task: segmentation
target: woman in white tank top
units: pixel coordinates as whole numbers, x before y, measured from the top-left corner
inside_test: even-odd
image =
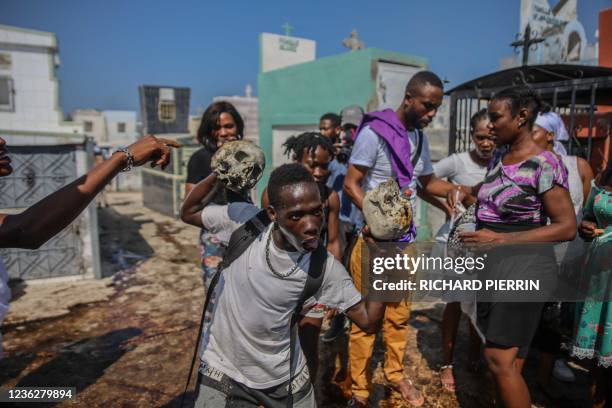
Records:
[[[473,115],[470,121],[470,133],[474,148],[467,152],[455,153],[434,164],[434,174],[440,178],[445,178],[450,182],[458,185],[473,186],[483,181],[496,144],[487,127],[489,122],[486,109],[482,109]],[[455,381],[453,371],[453,357],[459,323],[462,312],[462,308],[459,302],[449,302],[445,307],[442,324],[442,346],[443,364],[440,369],[440,378],[444,389],[451,392],[455,392]],[[468,358],[471,371],[476,371],[478,367],[481,341],[473,326],[470,323],[470,346]],[[440,229],[436,235],[436,242],[442,244],[447,242],[450,231],[450,224],[448,220]],[[439,208],[435,198],[420,196]],[[448,214],[449,209],[445,208]]]

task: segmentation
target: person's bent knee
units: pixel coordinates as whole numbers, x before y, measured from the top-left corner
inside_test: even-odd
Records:
[[[500,348],[486,347],[484,353],[489,369],[496,377],[512,376],[517,374],[516,362],[517,347],[505,348]]]

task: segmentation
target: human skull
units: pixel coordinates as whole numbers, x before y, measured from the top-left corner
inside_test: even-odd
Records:
[[[412,220],[412,206],[410,200],[402,194],[398,185],[395,181],[391,179],[380,184],[375,188],[367,192],[364,198],[363,205],[363,215],[372,235],[376,238],[382,240],[387,240],[398,239],[405,235],[409,231]]]
[[[221,182],[229,189],[236,192],[240,192],[254,187],[261,177],[265,166],[265,157],[261,148],[251,142],[239,140],[225,143],[212,157],[211,168]]]

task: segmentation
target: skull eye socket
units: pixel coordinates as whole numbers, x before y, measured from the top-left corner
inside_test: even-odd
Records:
[[[256,164],[257,165],[254,165],[252,170],[251,175],[254,180],[258,180],[262,172],[262,170],[260,166]]]
[[[235,159],[240,162],[244,161],[248,156],[248,154],[242,151],[237,151],[234,156]]]

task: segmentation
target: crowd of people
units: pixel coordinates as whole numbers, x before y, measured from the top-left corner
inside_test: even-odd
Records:
[[[612,164],[595,176],[585,159],[568,155],[563,145],[569,138],[559,114],[549,110],[529,88],[517,87],[500,91],[470,121],[471,150],[453,154],[433,164],[425,129],[431,123],[443,101],[443,82],[431,71],[416,72],[406,85],[403,99],[397,108],[365,113],[358,105],[320,116],[319,130],[292,136],[282,145],[291,163],[274,168],[257,206],[249,189],[240,190],[228,183],[215,166],[215,154],[243,138],[244,124],[236,108],[227,102],[214,102],[204,113],[196,138],[203,147],[191,156],[187,167],[186,192],[180,219],[201,229],[200,240],[202,276],[207,292],[198,347],[199,356],[196,407],[240,406],[311,407],[318,406],[313,384],[319,365],[318,341],[330,343],[348,334],[349,407],[368,407],[371,388],[369,370],[377,334],[381,332],[385,351],[383,370],[386,384],[412,406],[424,406],[426,398],[405,372],[404,365],[411,307],[411,299],[385,303],[359,290],[372,272],[363,269],[367,243],[386,242],[371,232],[362,211],[367,193],[394,179],[416,215],[417,196],[442,210],[448,218],[434,239],[445,246],[455,240],[465,245],[487,245],[490,265],[501,277],[509,274],[518,263],[529,265],[523,273],[554,283],[561,268],[580,268],[587,299],[577,304],[569,353],[576,358],[594,358],[592,406],[606,405],[607,368],[612,364],[612,321],[605,292],[609,290],[611,267],[609,252],[612,239]],[[539,302],[478,301],[473,304],[451,301],[446,304],[442,320],[440,381],[447,392],[455,392],[454,352],[461,315],[466,316],[470,326],[469,369],[484,372],[483,361],[494,379],[498,401],[506,407],[531,407],[531,395],[521,372],[531,347],[539,350],[538,385],[547,391],[551,376],[573,382],[573,375],[562,357],[560,334],[546,325],[545,310],[562,305],[548,303],[550,293],[544,291]],[[71,222],[119,171],[150,162],[164,167],[175,142],[148,136],[114,154],[79,179],[18,215],[0,215],[0,247],[36,248]],[[6,274],[0,261],[0,316],[8,308]],[[10,160],[0,138],[0,177],[11,173]],[[398,241],[411,245],[419,234],[413,220]],[[560,250],[536,251],[527,244],[567,242]],[[457,230],[458,213],[477,227]],[[512,254],[495,248],[514,245]],[[321,334],[324,319],[330,319],[329,328]]]
[[[254,259],[249,270],[260,267],[284,280],[294,300],[283,306],[272,295],[243,283],[232,283],[221,276],[227,296],[255,297],[253,307],[262,303],[286,314],[274,324],[264,321],[232,327],[213,322],[236,318],[224,309],[211,311],[214,320],[204,327],[200,394],[196,406],[211,406],[203,395],[216,395],[223,400],[244,397],[270,406],[285,404],[291,393],[283,394],[297,371],[303,377],[305,365],[313,378],[316,374],[320,328],[324,317],[331,317],[330,327],[320,338],[324,342],[334,341],[347,327],[346,315],[350,320],[348,360],[352,395],[348,406],[367,406],[370,386],[367,373],[377,331],[382,331],[385,350],[384,374],[389,386],[414,406],[422,406],[425,398],[403,371],[410,306],[409,300],[379,304],[365,297],[363,307],[376,309],[379,328],[365,327],[351,317],[359,297],[353,289],[362,287],[362,253],[366,240],[373,240],[361,211],[366,193],[389,179],[395,179],[415,209],[417,195],[443,210],[451,219],[458,204],[473,208],[478,229],[457,234],[464,243],[584,242],[576,233],[579,224],[583,238],[593,238],[597,227],[582,218],[594,178],[590,166],[581,158],[567,155],[562,143],[569,137],[558,114],[547,111],[529,89],[515,88],[499,92],[486,108],[471,117],[472,150],[449,156],[434,165],[430,158],[428,141],[422,130],[431,122],[442,102],[443,84],[434,73],[423,71],[414,76],[406,86],[404,99],[398,109],[364,113],[357,107],[347,107],[340,115],[330,112],[321,117],[319,131],[293,136],[284,143],[285,152],[294,163],[274,169],[260,207],[266,210],[270,223],[252,245],[265,239],[281,250],[283,238],[289,242],[285,274],[279,274],[265,249],[267,265],[257,266]],[[497,385],[499,399],[506,407],[530,407],[530,393],[520,372],[532,344],[541,350],[538,381],[544,388],[553,372],[556,377],[571,380],[571,371],[559,357],[560,336],[547,330],[541,319],[547,294],[542,294],[542,302],[480,302],[471,321],[470,367],[480,371],[481,353]],[[343,264],[352,280],[351,290],[343,286],[336,294],[344,297],[332,301],[326,300],[325,286],[320,285],[300,318],[299,339],[305,356],[294,369],[289,364],[291,328],[289,316],[300,294],[289,286],[295,279],[308,286],[308,258],[317,246],[303,247],[309,236],[288,229],[278,217],[278,208],[293,209],[279,197],[273,201],[269,193],[285,179],[284,172],[303,172],[304,182],[294,173],[294,182],[284,188],[301,202],[309,189],[301,184],[315,183],[319,192],[320,208],[312,213],[296,209],[294,222],[311,228],[327,251],[332,271]],[[260,210],[248,199],[229,197],[224,205],[201,203],[209,191],[204,189],[199,196],[187,198],[184,215],[197,221],[193,223],[216,236],[221,231],[218,222],[234,231]],[[448,302],[443,315],[441,383],[446,390],[454,393],[453,353],[462,307],[458,302]],[[272,356],[284,355],[285,365],[279,364],[271,371],[275,380],[259,385],[243,366],[267,367]],[[560,263],[552,254],[545,262],[535,262],[533,272],[553,280]],[[526,249],[496,262],[496,270],[511,269],[516,260],[540,255]],[[293,401],[294,405],[314,406],[314,393],[304,394],[311,383],[305,382]],[[599,340],[591,336],[585,352],[573,351],[577,357],[600,355]],[[215,337],[242,338],[242,343],[223,347],[211,339]],[[255,359],[246,363],[227,354],[221,363],[221,348]],[[446,242],[451,231],[447,222],[436,235],[437,242]],[[267,332],[268,348],[255,342],[250,335]],[[399,241],[414,242],[418,230],[412,226]],[[606,191],[606,172],[596,182]],[[208,208],[216,208],[221,214],[207,214]],[[239,387],[239,397],[227,390]],[[605,233],[596,241],[603,247]],[[582,326],[591,327],[596,316]],[[213,179],[203,183],[212,189]],[[239,131],[231,137],[241,138]],[[227,242],[232,234],[225,232]]]

